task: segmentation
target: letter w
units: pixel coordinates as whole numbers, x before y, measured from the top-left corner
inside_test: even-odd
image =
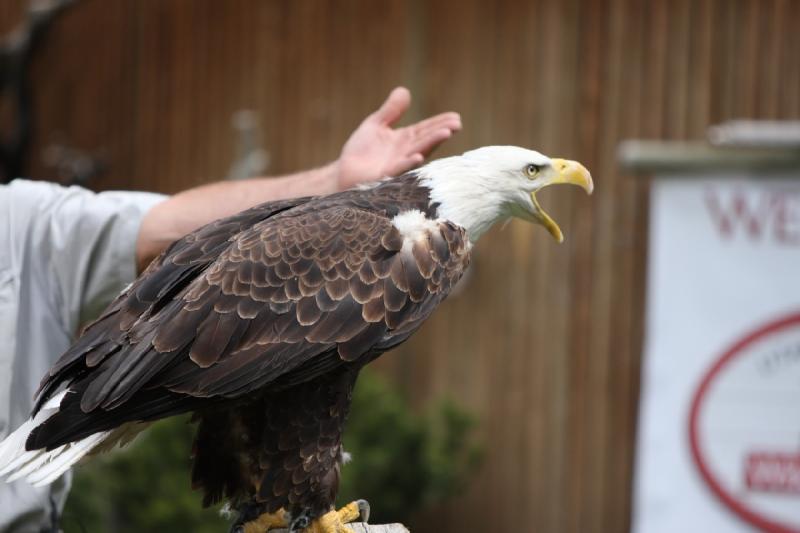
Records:
[[[756,241],[763,237],[765,223],[771,211],[768,199],[764,194],[758,195],[758,205],[756,209],[751,205],[754,195],[749,195],[739,190],[732,192],[725,206],[717,189],[708,189],[705,198],[708,211],[721,237],[729,239],[733,237],[737,226],[743,226],[746,235]]]

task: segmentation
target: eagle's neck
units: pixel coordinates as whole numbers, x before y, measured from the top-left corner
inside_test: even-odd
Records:
[[[437,216],[451,221],[465,228],[472,244],[497,221],[508,218],[503,208],[504,202],[496,190],[489,187],[487,180],[482,178],[486,170],[472,162],[465,162],[462,157],[457,156],[434,161],[415,171],[421,186],[428,187],[431,204],[438,204]]]

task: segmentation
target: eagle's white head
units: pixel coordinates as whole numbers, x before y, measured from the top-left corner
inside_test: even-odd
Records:
[[[559,242],[563,242],[563,235],[559,227],[548,214],[543,211],[536,198],[536,192],[549,185],[563,183],[578,185],[590,194],[593,190],[593,182],[587,169],[578,162],[561,159],[552,159],[535,151],[513,146],[488,146],[466,152],[462,155],[435,160],[417,170],[420,183],[431,190],[431,201],[439,204],[438,215],[443,218],[450,220],[466,229],[470,239],[473,243],[496,222],[514,217],[541,224]]]

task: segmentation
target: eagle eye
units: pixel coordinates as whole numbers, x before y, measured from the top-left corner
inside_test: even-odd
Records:
[[[541,168],[541,167],[532,163],[525,166],[525,173],[528,177],[533,178],[537,175]]]

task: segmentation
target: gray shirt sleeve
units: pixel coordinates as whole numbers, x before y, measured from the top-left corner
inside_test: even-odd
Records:
[[[149,193],[125,192],[109,192],[95,193],[79,187],[64,188],[50,183],[15,180],[10,186],[18,226],[27,230],[22,246],[30,248],[26,253],[38,255],[40,261],[46,261],[47,280],[42,280],[51,292],[54,304],[60,312],[64,327],[73,334],[80,324],[95,317],[136,275],[135,250],[139,227],[144,214],[156,204],[164,200],[165,196]]]
[[[135,250],[141,220],[150,208],[163,200],[163,196],[145,193],[113,192],[96,193],[77,187],[64,188],[50,183],[15,180],[7,186],[0,186],[0,436],[19,426],[30,414],[33,394],[42,376],[71,343],[80,324],[96,316],[136,275]],[[23,481],[0,482],[0,532],[30,533],[49,528],[63,506],[69,484],[68,474],[48,487],[36,488]]]

